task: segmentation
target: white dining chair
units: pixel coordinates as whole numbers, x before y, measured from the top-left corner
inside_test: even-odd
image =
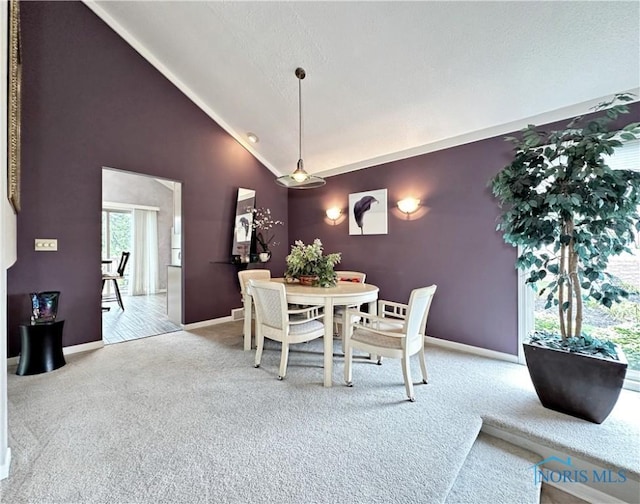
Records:
[[[252,299],[247,290],[248,283],[251,279],[262,280],[269,280],[271,277],[271,272],[267,269],[248,269],[243,271],[238,271],[238,278],[241,290],[242,301],[244,310],[243,341],[244,350],[251,350],[252,344],[252,322],[255,318],[255,311],[253,307]]]
[[[255,367],[260,367],[265,338],[281,342],[281,355],[278,379],[283,380],[286,374],[290,345],[310,341],[324,336],[324,324],[319,320],[323,317],[322,306],[309,306],[302,308],[289,308],[286,298],[286,292],[284,284],[275,282],[252,280],[248,283],[256,310],[256,344]]]
[[[345,357],[344,378],[347,386],[352,386],[352,355],[355,348],[377,356],[401,359],[402,368],[407,396],[412,403],[415,399],[410,368],[410,357],[418,353],[424,384],[428,381],[425,357],[424,339],[427,320],[432,300],[437,286],[432,286],[415,289],[411,293],[408,304],[379,300],[378,305],[378,315],[372,315],[352,309],[346,311],[346,320],[351,320],[344,332]]]

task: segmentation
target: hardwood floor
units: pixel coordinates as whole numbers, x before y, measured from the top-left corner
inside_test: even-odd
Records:
[[[180,326],[168,320],[166,306],[166,293],[156,294],[157,295],[139,296],[123,296],[124,312],[119,307],[117,302],[103,302],[104,306],[110,307],[109,311],[102,311],[102,324],[103,340],[105,344],[112,344],[180,330]]]

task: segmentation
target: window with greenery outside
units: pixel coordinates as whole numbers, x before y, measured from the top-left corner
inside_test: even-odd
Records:
[[[617,277],[616,282],[629,292],[629,296],[608,308],[591,298],[585,299],[583,314],[583,332],[601,340],[610,340],[622,349],[628,362],[627,380],[640,381],[640,234],[636,233],[636,242],[630,246],[632,253],[625,253],[609,258],[607,272]],[[532,296],[531,300],[526,300],[528,308],[533,311],[534,330],[559,334],[560,327],[555,307],[545,309],[545,297]],[[614,155],[607,157],[607,162],[613,169],[629,169],[640,172],[640,139],[629,142],[625,142],[623,146],[616,149]],[[545,282],[541,281],[538,288],[544,288]]]
[[[527,281],[545,299],[545,308],[556,307],[560,335],[539,330],[531,340],[567,350],[615,357],[615,347],[610,341],[599,341],[583,330],[583,313],[585,299],[609,308],[630,295],[622,283],[606,271],[609,258],[630,251],[639,229],[640,173],[630,170],[613,170],[605,161],[625,141],[632,141],[640,136],[640,123],[631,123],[618,130],[610,130],[613,121],[630,111],[625,102],[633,101],[629,94],[618,94],[610,101],[596,106],[596,116],[576,117],[562,130],[545,131],[531,124],[522,130],[520,136],[507,138],[515,147],[514,159],[491,180],[490,185],[503,210],[497,229],[501,231],[506,242],[522,249],[515,266],[527,272]]]

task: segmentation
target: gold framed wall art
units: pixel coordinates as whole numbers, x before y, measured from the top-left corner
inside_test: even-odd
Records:
[[[21,76],[20,31],[20,6],[18,0],[9,0],[9,57],[8,62],[9,66],[8,99],[8,166],[7,196],[16,214],[20,209],[20,152],[21,142],[20,138],[21,126]]]

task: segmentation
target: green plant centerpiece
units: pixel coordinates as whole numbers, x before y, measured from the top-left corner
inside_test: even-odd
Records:
[[[305,276],[312,277],[316,277],[312,284],[324,287],[331,287],[337,285],[337,275],[334,269],[341,259],[341,253],[333,253],[324,255],[323,250],[323,246],[321,240],[316,238],[312,244],[306,245],[298,239],[291,248],[291,252],[286,258],[287,267],[285,273],[285,278],[290,279],[298,279]]]
[[[514,159],[490,181],[490,186],[502,209],[498,229],[507,243],[520,248],[515,267],[526,272],[526,281],[546,299],[546,308],[556,307],[561,334],[533,333],[531,342],[539,346],[553,347],[572,353],[583,353],[617,359],[616,347],[610,342],[597,340],[582,332],[583,301],[589,297],[608,308],[629,294],[606,270],[610,257],[627,252],[639,228],[640,172],[612,169],[607,163],[607,158],[626,141],[634,140],[640,136],[640,123],[629,123],[621,129],[612,129],[613,123],[630,110],[626,103],[633,100],[631,95],[624,93],[595,107],[595,114],[573,118],[564,129],[547,131],[533,125],[526,126],[517,137],[506,137],[515,147]],[[564,378],[557,376],[557,384]]]

